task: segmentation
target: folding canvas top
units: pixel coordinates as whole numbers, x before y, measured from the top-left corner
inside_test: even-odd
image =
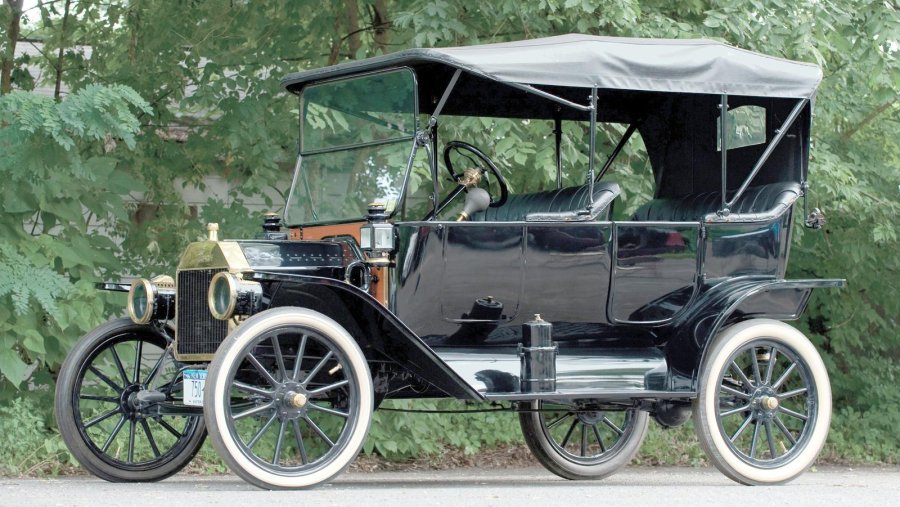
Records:
[[[703,94],[721,94],[779,98],[813,98],[823,74],[817,65],[792,61],[736,48],[719,42],[701,39],[653,39],[606,37],[574,34],[520,41],[450,48],[411,49],[376,57],[287,75],[281,82],[287,89],[296,93],[309,83],[342,76],[400,66],[433,68],[435,64],[462,70],[497,82],[568,88],[585,88]]]

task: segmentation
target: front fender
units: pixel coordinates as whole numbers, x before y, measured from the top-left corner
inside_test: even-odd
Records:
[[[698,371],[708,344],[726,324],[752,318],[768,318],[780,320],[797,320],[805,309],[813,288],[842,288],[847,282],[842,279],[779,280],[768,278],[747,277],[734,279],[717,285],[704,292],[695,302],[672,326],[673,330],[666,346],[666,358],[672,372],[677,376],[691,379],[692,383],[696,382]]]
[[[451,396],[461,399],[482,400],[482,396],[474,390],[443,361],[414,333],[396,316],[370,295],[354,286],[339,280],[303,275],[263,272],[256,272],[249,276],[254,280],[271,284],[272,290],[268,307],[295,306],[310,308],[327,315],[343,326],[354,336],[367,356],[374,350]]]

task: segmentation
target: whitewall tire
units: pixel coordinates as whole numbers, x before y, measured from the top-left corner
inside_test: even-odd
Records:
[[[310,309],[283,307],[261,312],[242,323],[219,347],[209,370],[205,388],[204,412],[212,442],[231,470],[252,484],[268,489],[296,489],[312,487],[326,482],[345,470],[358,454],[366,438],[372,417],[374,398],[372,380],[365,356],[352,336],[331,318]]]
[[[768,319],[753,319],[733,325],[719,334],[709,346],[702,363],[694,409],[695,428],[700,442],[711,462],[726,475],[737,482],[750,485],[778,484],[792,480],[812,465],[825,443],[829,428],[832,409],[830,384],[827,372],[819,354],[810,341],[796,329],[782,322]]]

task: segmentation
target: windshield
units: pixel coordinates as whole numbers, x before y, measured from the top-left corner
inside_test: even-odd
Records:
[[[401,69],[334,81],[307,87],[301,95],[301,153],[284,219],[289,225],[337,222],[362,219],[370,202],[381,201],[391,213],[400,200],[417,126],[417,101],[414,75],[409,69]]]

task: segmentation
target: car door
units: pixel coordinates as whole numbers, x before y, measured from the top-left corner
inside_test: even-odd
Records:
[[[614,224],[612,276],[608,309],[610,321],[617,323],[638,323],[642,324],[663,323],[671,319],[688,304],[696,292],[700,261],[698,243],[701,239],[699,222],[619,222]]]

